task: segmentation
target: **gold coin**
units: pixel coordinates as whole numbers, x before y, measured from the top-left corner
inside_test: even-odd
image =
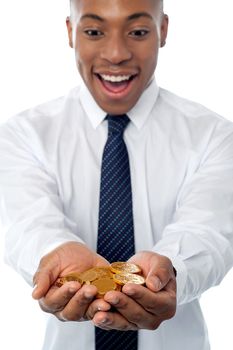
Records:
[[[97,267],[92,269],[97,273],[97,279],[102,278],[112,278],[113,274],[108,266],[104,267]]]
[[[130,273],[127,273],[123,274],[117,274],[113,275],[113,279],[116,283],[120,285],[124,285],[128,283],[133,283],[142,285],[145,284],[145,280],[142,276]]]
[[[90,281],[90,282],[96,279],[97,279],[98,276],[96,270],[95,272],[95,268],[93,268],[88,270],[87,270],[81,273],[80,274],[79,276],[83,282],[85,282]]]
[[[63,286],[63,285],[66,281],[64,277],[60,277],[55,281],[54,285],[55,283],[55,286],[59,287]]]
[[[116,283],[116,287],[117,285],[116,290],[117,291],[122,291],[122,285]]]
[[[138,265],[126,262],[113,262],[110,266],[110,268],[112,272],[121,274],[124,273],[139,273],[141,272],[141,268]]]
[[[102,279],[93,280],[91,284],[96,286],[98,291],[98,293],[97,297],[100,298],[104,296],[108,291],[116,290],[117,289],[117,285],[116,284],[112,278],[100,278]]]
[[[72,273],[67,274],[69,275],[64,276],[67,280],[68,281],[81,281],[80,277],[80,273],[74,272]]]
[[[76,281],[80,283],[81,284],[82,284],[82,280],[80,278],[78,273],[71,273],[67,275],[59,278],[57,280],[55,283],[56,286],[61,287],[64,283],[72,281]]]

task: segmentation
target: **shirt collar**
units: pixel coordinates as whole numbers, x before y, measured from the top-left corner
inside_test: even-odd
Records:
[[[147,119],[157,99],[159,91],[159,88],[156,82],[155,77],[144,91],[134,107],[130,110],[127,114],[132,122],[138,129],[142,129],[141,128]],[[80,94],[80,101],[82,105],[84,110],[88,117],[93,127],[96,128],[102,123],[106,116],[106,112],[100,108],[100,107],[96,102],[87,88],[83,82],[82,84]]]

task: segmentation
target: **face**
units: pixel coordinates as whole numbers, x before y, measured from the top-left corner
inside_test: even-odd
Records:
[[[74,0],[73,8],[71,12],[71,17],[67,19],[67,25],[70,45],[75,51],[76,63],[81,76],[90,92],[97,103],[105,112],[114,115],[127,113],[136,103],[139,98],[152,79],[157,63],[159,47],[163,46],[165,42],[167,33],[168,20],[167,16],[162,13],[161,0]]]

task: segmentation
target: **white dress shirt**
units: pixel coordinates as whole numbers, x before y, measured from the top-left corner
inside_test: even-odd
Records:
[[[154,79],[128,115],[131,120],[123,135],[129,152],[132,186],[136,250],[152,250],[169,257],[177,270],[178,306],[175,317],[162,323],[157,331],[139,330],[139,350],[209,350],[208,338],[198,299],[205,290],[219,283],[233,264],[233,124],[200,105],[181,98],[157,86]],[[24,112],[12,118],[0,128],[0,193],[1,217],[5,232],[6,250],[6,259],[30,284],[42,256],[49,251],[62,243],[73,240],[83,242],[91,248],[96,250],[98,220],[100,172],[103,149],[107,138],[107,128],[106,113],[97,105],[84,85],[74,89],[66,96]],[[49,314],[44,350],[94,350],[94,328],[91,322],[61,322]]]

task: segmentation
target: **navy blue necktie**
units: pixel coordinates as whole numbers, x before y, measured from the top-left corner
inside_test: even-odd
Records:
[[[114,116],[107,116],[108,124],[108,138],[103,153],[101,175],[100,195],[99,218],[98,232],[97,253],[104,257],[110,262],[117,261],[126,261],[135,253],[134,236],[131,183],[129,161],[127,149],[123,137],[123,133],[129,121],[128,115]],[[96,327],[96,350],[137,350],[137,331],[118,331],[114,330],[108,331]]]

